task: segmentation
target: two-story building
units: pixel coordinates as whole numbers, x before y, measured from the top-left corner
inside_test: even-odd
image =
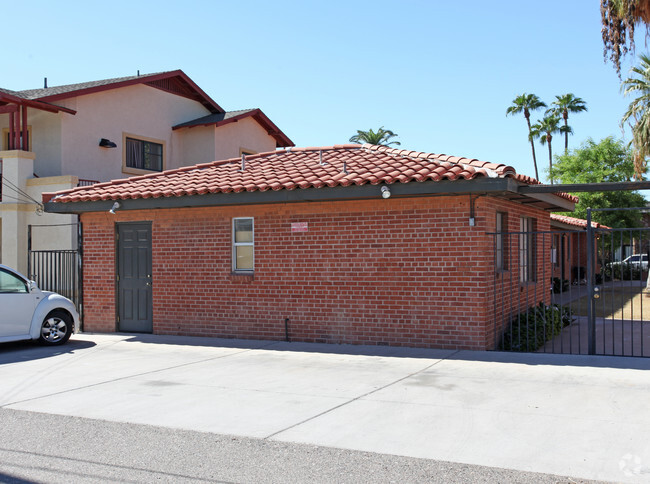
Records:
[[[259,108],[227,112],[180,70],[161,73],[133,76],[52,87],[19,91],[0,89],[0,174],[2,178],[0,212],[0,262],[27,273],[28,245],[35,249],[75,249],[77,245],[77,216],[43,213],[40,201],[43,193],[138,175],[162,172],[182,166],[274,150],[279,147],[290,147],[294,144]],[[28,226],[34,227],[29,237]]]

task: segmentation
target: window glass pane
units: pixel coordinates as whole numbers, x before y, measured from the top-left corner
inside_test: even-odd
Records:
[[[253,246],[237,246],[235,249],[236,256],[235,265],[235,270],[253,270]]]
[[[235,243],[248,242],[253,242],[253,219],[235,219],[234,223],[235,225]]]
[[[3,271],[0,271],[0,292],[5,293],[24,293],[28,292],[26,284],[20,279],[16,277],[12,274],[7,273]]]
[[[163,165],[163,148],[162,144],[156,143],[130,138],[126,138],[126,166],[131,168],[144,169],[154,171],[162,171]]]

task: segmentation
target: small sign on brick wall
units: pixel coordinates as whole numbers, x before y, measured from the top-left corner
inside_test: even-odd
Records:
[[[292,223],[291,224],[291,231],[294,232],[307,232],[309,231],[308,222],[294,222]]]

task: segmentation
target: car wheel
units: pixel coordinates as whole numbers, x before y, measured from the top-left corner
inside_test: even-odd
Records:
[[[73,321],[69,314],[63,311],[53,311],[46,316],[41,325],[39,342],[46,345],[57,345],[65,343],[70,338],[73,328]]]

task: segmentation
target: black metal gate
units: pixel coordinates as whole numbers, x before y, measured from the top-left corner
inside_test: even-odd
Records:
[[[73,301],[83,322],[82,260],[81,249],[82,232],[80,222],[75,224],[47,225],[28,225],[28,276],[37,283],[38,287],[43,290],[56,292]],[[77,249],[62,249],[34,250],[32,235],[35,228],[69,227],[77,232]]]
[[[573,230],[527,231],[494,234],[494,262],[496,266],[493,303],[494,309],[493,337],[495,350],[644,357],[650,357],[650,293],[648,285],[648,261],[650,257],[650,228],[615,229],[586,224]]]

